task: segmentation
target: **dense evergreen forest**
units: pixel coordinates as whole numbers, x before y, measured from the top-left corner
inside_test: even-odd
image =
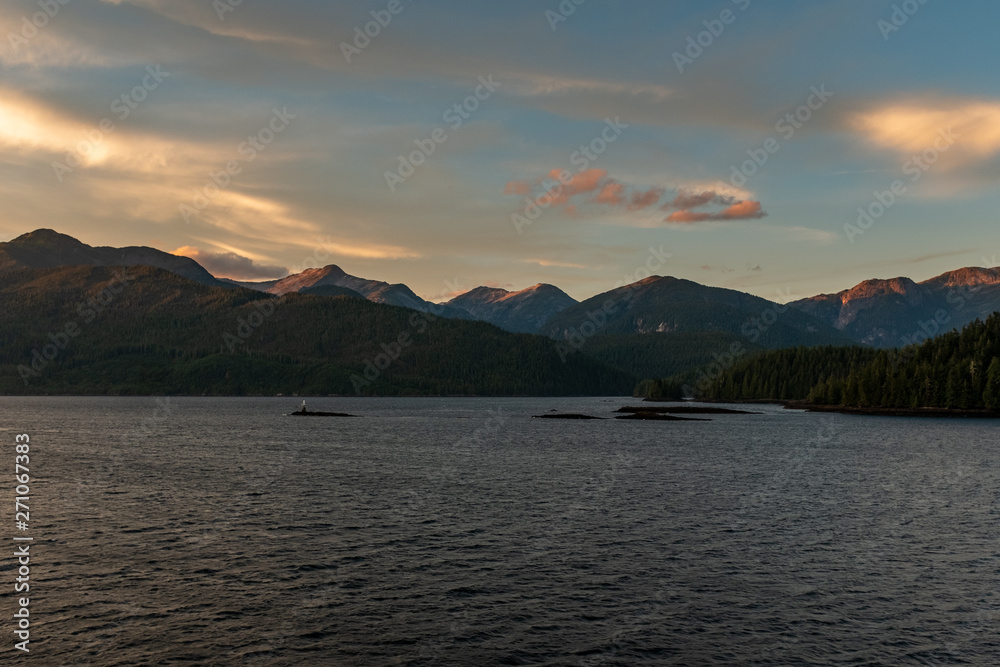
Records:
[[[696,397],[709,400],[804,400],[818,404],[857,408],[931,408],[1000,410],[1000,313],[993,313],[985,322],[978,320],[957,331],[946,333],[919,345],[897,350],[879,350],[857,347],[802,347],[751,354],[712,374],[708,368],[697,374],[703,381],[693,384],[683,376],[641,382],[635,391],[640,395],[668,397],[675,394],[677,385],[694,386]]]
[[[848,378],[851,368],[865,366],[878,356],[878,351],[869,348],[824,346],[811,348],[799,347],[761,353],[743,358],[722,371],[700,375],[702,380],[693,385],[698,397],[713,400],[799,400],[807,398],[814,387],[831,378]]]
[[[882,350],[870,363],[850,368],[846,376],[829,377],[812,389],[807,397],[811,401],[822,404],[855,407],[914,408],[923,407],[1000,410],[1000,313],[994,313],[984,322],[977,320],[960,331],[945,333],[920,345],[897,350]]]

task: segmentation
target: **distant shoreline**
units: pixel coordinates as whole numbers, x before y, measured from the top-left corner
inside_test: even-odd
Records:
[[[786,409],[822,413],[832,413],[874,416],[944,418],[1000,419],[1000,412],[975,409],[922,408],[882,408],[850,407],[815,404],[799,400],[757,399],[724,400],[714,399],[682,400],[672,399],[646,399],[642,402],[666,404],[704,403],[713,404],[776,405]],[[60,398],[64,397],[83,398],[203,398],[316,400],[333,399],[394,399],[405,398],[426,399],[455,398],[550,399],[571,399],[602,398],[628,401],[631,397],[623,396],[566,395],[488,395],[484,394],[448,395],[386,395],[382,396],[332,395],[233,395],[211,394],[207,395],[187,394],[0,394],[0,398]]]
[[[885,408],[851,407],[816,404],[800,400],[758,399],[725,400],[715,399],[698,399],[694,401],[666,399],[647,399],[643,401],[657,403],[679,403],[696,402],[700,403],[778,405],[791,410],[875,416],[912,417],[1000,419],[1000,413],[979,409],[917,408]]]
[[[814,404],[801,401],[786,401],[782,403],[786,409],[795,409],[813,412],[822,412],[878,416],[905,417],[965,418],[995,419],[1000,418],[1000,412],[976,409],[918,408],[880,408],[850,407]]]

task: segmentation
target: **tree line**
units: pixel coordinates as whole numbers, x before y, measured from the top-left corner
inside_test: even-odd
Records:
[[[959,331],[951,331],[917,345],[904,348],[879,350],[861,347],[799,347],[759,353],[737,361],[707,382],[700,383],[695,397],[710,400],[805,400],[816,404],[866,408],[938,408],[1000,411],[1000,313],[994,313],[984,321],[976,320]],[[676,386],[684,377],[676,376],[662,380],[645,380],[636,387],[637,396],[676,394]]]

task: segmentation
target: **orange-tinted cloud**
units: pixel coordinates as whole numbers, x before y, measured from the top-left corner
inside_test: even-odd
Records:
[[[736,203],[721,211],[715,213],[694,211],[690,209],[684,209],[676,211],[666,218],[668,222],[683,223],[692,223],[710,221],[743,220],[764,218],[767,214],[763,209],[761,203],[757,201],[746,200]]]
[[[637,188],[609,176],[605,170],[595,168],[571,175],[560,169],[553,169],[544,176],[531,180],[510,181],[506,184],[505,193],[531,197],[539,207],[558,206],[566,215],[577,215],[581,208],[585,211],[597,207],[611,209],[623,209],[630,212],[642,211],[661,204],[668,191],[665,187]],[[680,189],[673,200],[661,206],[663,210],[673,211],[666,221],[689,223],[714,220],[735,220],[760,218],[767,215],[759,202],[740,198],[721,189]],[[692,210],[709,205],[724,206],[724,210],[713,212]]]
[[[613,206],[619,206],[623,204],[625,195],[626,188],[624,184],[616,182],[607,182],[598,194],[595,200],[598,203]]]
[[[533,184],[528,181],[511,181],[506,184],[504,194],[509,195],[520,195],[525,196],[529,195],[533,192],[534,188]]]
[[[594,168],[574,174],[559,168],[551,170],[544,176],[531,180],[518,180],[507,182],[503,193],[510,195],[533,196],[536,203],[560,206],[568,214],[575,214],[582,205],[641,210],[658,203],[666,190],[654,187],[648,190],[634,190],[628,185],[608,176],[607,170]]]
[[[709,204],[715,204],[728,206],[736,203],[740,201],[731,195],[724,194],[713,190],[696,191],[686,190],[681,190],[674,200],[664,206],[665,210],[677,209],[681,210],[697,208]]]
[[[531,180],[516,180],[508,182],[505,186],[504,193],[508,195],[529,196],[536,194],[535,200],[546,197],[551,199],[551,205],[567,205],[572,197],[600,190],[613,183],[613,179],[608,179],[606,170],[594,168],[562,178],[568,171],[561,169],[553,169],[544,176]]]
[[[559,204],[567,203],[570,198],[578,195],[591,193],[600,189],[609,183],[606,170],[593,168],[571,176],[565,183],[558,179],[562,170],[555,169],[548,174],[549,178],[557,181],[562,187],[561,191],[558,186],[550,189],[554,192],[554,203]]]
[[[759,201],[746,200],[733,205],[718,214],[718,219],[725,220],[735,220],[758,219],[767,215]]]
[[[695,212],[690,210],[681,210],[673,213],[665,219],[667,222],[686,223],[690,223],[706,221],[711,219],[712,214]]]
[[[259,280],[277,278],[287,275],[288,271],[285,267],[270,265],[257,264],[254,260],[232,252],[215,253],[207,252],[191,246],[183,246],[171,252],[171,254],[188,257],[195,260],[216,277],[238,280]]]
[[[908,158],[904,171],[916,165],[922,172],[932,165],[935,173],[935,189],[946,197],[979,183],[996,183],[990,176],[1000,165],[1000,101],[994,99],[942,97],[928,97],[882,102],[852,116],[848,126],[864,139],[866,144],[880,151],[894,153],[894,159]]]
[[[675,210],[667,217],[666,222],[683,223],[691,223],[711,221],[759,219],[767,215],[760,202],[751,200],[741,200],[732,195],[712,190],[681,190],[673,200],[663,206],[663,210]],[[723,210],[715,212],[699,211],[693,210],[709,205],[727,206]]]
[[[607,177],[607,173],[605,170],[593,168],[572,176],[566,186],[568,190],[576,193],[594,191],[604,182]]]
[[[640,191],[633,192],[630,197],[627,206],[628,210],[632,211],[636,211],[645,209],[655,205],[661,200],[665,193],[665,188],[652,188],[644,192]]]
[[[864,134],[875,145],[905,153],[918,153],[933,146],[943,131],[952,130],[956,138],[961,140],[966,150],[984,157],[988,157],[1000,152],[1000,103],[992,101],[945,99],[939,100],[889,104],[866,111],[855,116],[852,122],[853,127]]]

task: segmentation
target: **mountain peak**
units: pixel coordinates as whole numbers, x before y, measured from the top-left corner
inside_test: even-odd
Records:
[[[328,277],[337,278],[348,275],[339,266],[331,264],[321,267],[311,268],[305,269],[300,273],[285,277],[285,279],[296,276],[302,276],[311,279],[316,280]]]
[[[595,296],[561,313],[545,325],[549,335],[558,340],[572,341],[581,337],[630,336],[643,335],[651,337],[645,349],[656,349],[663,343],[659,337],[665,335],[699,336],[708,333],[737,340],[748,346],[766,346],[832,344],[849,340],[830,326],[802,313],[785,313],[775,322],[749,334],[750,327],[762,321],[768,311],[777,305],[761,297],[726,288],[706,286],[690,280],[667,276],[651,276]]]
[[[523,333],[537,333],[549,319],[566,308],[576,304],[575,300],[557,287],[549,284],[540,283],[531,287],[515,292],[496,287],[480,286],[462,294],[449,301],[448,305],[465,310],[475,318],[488,322],[509,331]]]
[[[898,277],[890,279],[877,279],[867,280],[846,291],[841,293],[841,301],[846,304],[851,301],[884,296],[891,294],[908,295],[918,288],[917,283],[907,277]]]
[[[643,286],[643,287],[651,285],[662,284],[666,285],[672,283],[689,282],[691,281],[685,281],[672,276],[662,276],[654,275],[637,281],[627,286]]]
[[[468,302],[472,301],[493,303],[510,299],[532,296],[553,296],[569,298],[561,289],[556,286],[545,283],[540,283],[518,291],[513,291],[498,287],[479,286],[461,294],[452,300],[456,302],[461,301]]]
[[[71,236],[44,227],[22,235],[7,243],[0,243],[0,272],[22,268],[42,269],[63,266],[151,266],[165,270],[206,285],[218,285],[227,284],[216,279],[193,259],[168,253],[150,247],[92,247]]]
[[[1000,269],[994,268],[968,267],[944,273],[920,284],[941,287],[972,287],[982,285],[991,285],[1000,283]]]
[[[333,293],[337,290],[321,289],[329,287],[344,288],[370,301],[392,305],[427,312],[432,308],[432,304],[420,298],[408,286],[401,284],[392,284],[382,281],[365,279],[348,274],[338,266],[333,264],[318,268],[307,269],[299,273],[293,274],[260,289],[279,296],[293,292],[304,292],[314,294]],[[467,318],[466,313],[456,311],[452,308],[445,317]]]
[[[337,265],[331,264],[323,267],[323,272],[324,270],[326,275],[347,276],[346,272],[340,267]]]
[[[24,246],[34,246],[55,247],[59,246],[72,247],[78,247],[86,245],[77,239],[71,236],[57,232],[54,230],[46,228],[42,228],[26,233],[11,240],[9,243]]]
[[[514,293],[510,291],[499,287],[480,286],[461,294],[459,297],[463,297],[469,295],[485,296],[486,295],[495,295],[504,296]]]
[[[934,326],[941,331],[958,328],[1000,309],[1000,270],[969,267],[949,272],[919,283],[905,277],[864,281],[853,288],[836,294],[822,295],[797,301],[789,305],[818,317],[862,343],[882,347],[909,345],[917,334],[928,335]]]
[[[551,293],[566,294],[560,288],[554,285],[546,283],[539,283],[518,292],[520,294],[530,294],[528,293],[541,294]]]

